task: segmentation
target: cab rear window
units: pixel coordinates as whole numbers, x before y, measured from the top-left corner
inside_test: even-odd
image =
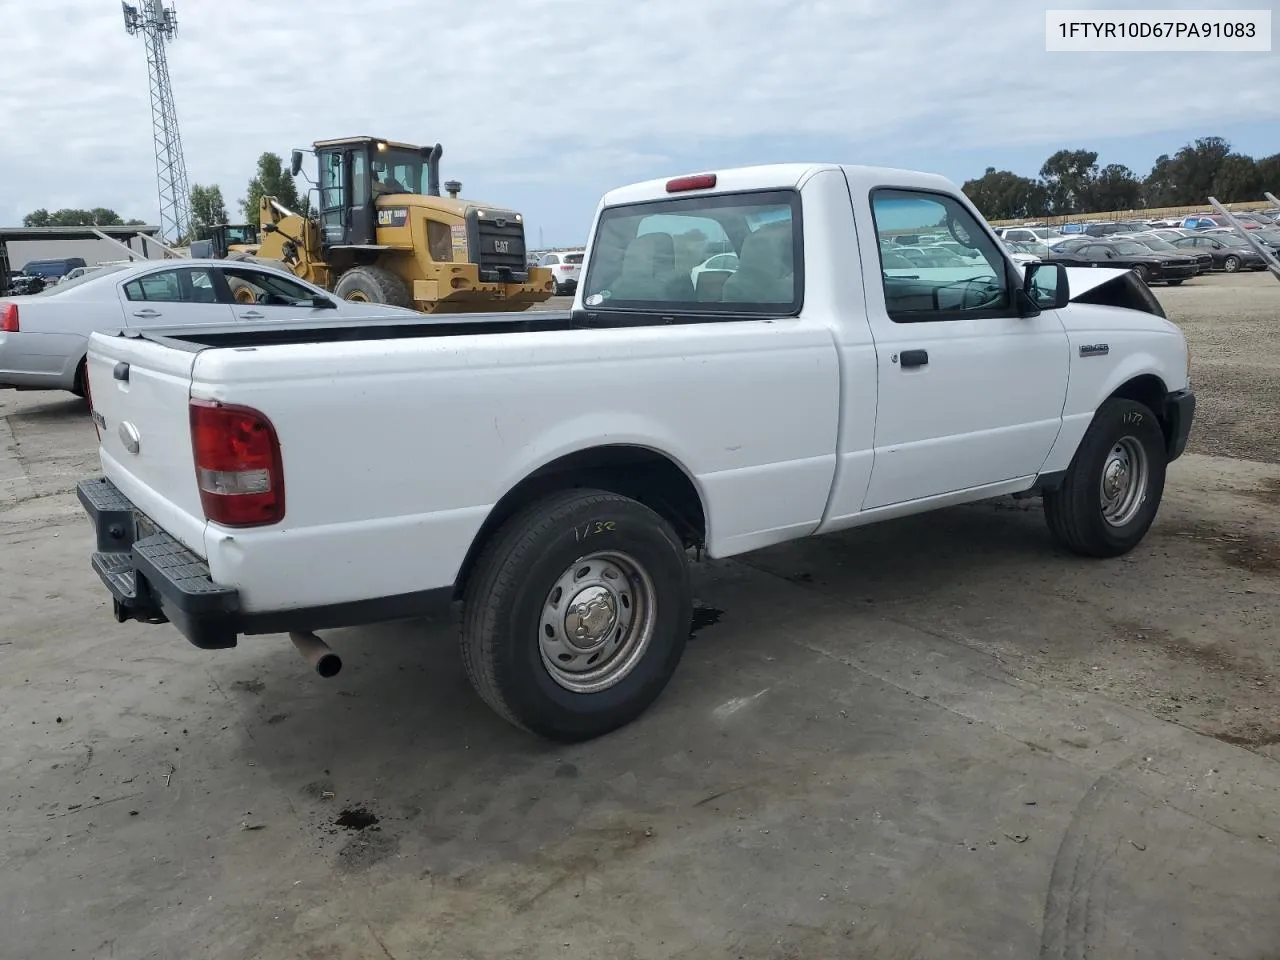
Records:
[[[601,215],[584,284],[583,303],[589,309],[719,314],[785,316],[799,312],[803,293],[802,229],[799,194],[793,189],[682,197],[607,208]]]

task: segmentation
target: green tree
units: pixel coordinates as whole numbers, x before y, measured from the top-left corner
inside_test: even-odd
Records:
[[[1262,199],[1261,193],[1263,189],[1257,165],[1252,157],[1236,154],[1228,154],[1222,161],[1213,180],[1211,195],[1223,203],[1236,202]]]
[[[65,226],[90,226],[125,225],[125,221],[113,210],[106,208],[94,208],[90,210],[68,208],[60,209],[51,213],[42,207],[23,217],[23,226],[32,227]]]
[[[191,222],[193,228],[210,225],[228,223],[228,216],[220,187],[216,185],[205,186],[194,183],[190,190]]]
[[[1265,191],[1280,197],[1280,153],[1256,160],[1256,166],[1259,183],[1259,191]]]
[[[256,175],[249,181],[245,197],[239,202],[247,222],[258,224],[260,220],[259,213],[260,203],[262,196],[273,196],[282,204],[292,210],[299,211],[301,205],[294,180],[285,167],[281,157],[271,152],[263,152],[258,159]]]
[[[1145,206],[1153,208],[1165,207],[1178,205],[1180,192],[1177,180],[1178,168],[1169,154],[1162,154],[1156,160],[1150,172],[1142,184],[1142,193]]]
[[[1098,172],[1089,186],[1087,196],[1087,207],[1089,211],[1100,212],[1135,209],[1142,205],[1142,184],[1127,166],[1120,164],[1109,164]]]
[[[1039,172],[1048,193],[1051,209],[1055,215],[1061,215],[1082,212],[1089,202],[1091,189],[1097,174],[1097,161],[1098,155],[1096,151],[1063,149],[1056,152],[1048,158]]]
[[[997,220],[1041,216],[1047,211],[1048,195],[1044,185],[1039,181],[1017,175],[1009,171],[998,171],[989,166],[982,177],[966,181],[961,189],[988,220]]]
[[[1215,180],[1225,160],[1231,152],[1229,142],[1219,137],[1197,138],[1193,144],[1186,145],[1175,154],[1173,160],[1176,181],[1178,186],[1176,204],[1203,204],[1213,190]]]

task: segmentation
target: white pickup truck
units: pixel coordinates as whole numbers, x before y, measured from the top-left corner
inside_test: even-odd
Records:
[[[505,719],[547,738],[570,741],[597,737],[638,717],[660,694],[679,662],[691,625],[690,551],[722,558],[791,540],[986,498],[1040,494],[1051,533],[1066,549],[1095,558],[1125,554],[1142,540],[1159,507],[1167,464],[1184,451],[1194,412],[1185,339],[1144,284],[1128,271],[1014,264],[965,195],[941,176],[881,168],[801,163],[744,168],[640,183],[608,192],[599,205],[573,310],[565,313],[291,323],[93,335],[88,355],[92,415],[100,436],[102,476],[82,481],[77,492],[98,533],[92,564],[113,596],[117,619],[174,624],[196,647],[232,648],[240,636],[286,632],[323,674],[338,663],[313,630],[410,617],[461,600],[463,660],[478,692]],[[941,239],[965,255],[905,268],[883,250]]]

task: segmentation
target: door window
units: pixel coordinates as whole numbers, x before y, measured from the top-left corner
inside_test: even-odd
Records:
[[[234,280],[248,287],[258,304],[272,306],[287,306],[308,305],[315,293],[294,280],[267,273],[244,268],[224,268],[223,273],[229,281]]]
[[[201,268],[187,268],[155,272],[126,283],[124,287],[126,297],[129,301],[142,302],[218,303],[218,299],[210,270]]]
[[[993,238],[958,200],[944,194],[898,189],[876,189],[871,196],[873,216],[881,248],[881,269],[887,314],[894,322],[911,322],[953,320],[1006,315],[1013,306],[1005,260]],[[898,257],[886,257],[884,240],[894,244],[905,235],[919,238],[920,250],[898,249],[899,257],[911,256],[911,265],[904,267]],[[942,243],[959,245],[965,256],[957,256],[953,248],[941,248]]]
[[[321,180],[320,187],[321,221],[324,237],[328,243],[342,243],[345,238],[345,167],[343,154],[337,152],[322,155],[319,170]]]
[[[364,204],[370,195],[370,189],[367,175],[365,154],[361,151],[351,153],[353,204],[357,205]]]

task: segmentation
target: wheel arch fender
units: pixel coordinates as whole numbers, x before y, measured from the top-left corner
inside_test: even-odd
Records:
[[[1098,410],[1108,399],[1123,397],[1147,404],[1152,410],[1168,439],[1171,427],[1166,414],[1165,398],[1169,392],[1168,365],[1152,352],[1139,349],[1127,355],[1093,385],[1089,387],[1087,403],[1079,396],[1069,402],[1063,418],[1063,426],[1040,471],[1041,475],[1058,473],[1068,467]]]
[[[615,429],[603,434],[597,431],[580,433],[577,440],[543,445],[536,456],[530,457],[503,487],[473,539],[454,579],[454,596],[460,598],[481,551],[501,526],[527,504],[556,491],[577,486],[589,486],[633,497],[650,507],[671,522],[688,545],[701,545],[709,539],[712,519],[707,491],[684,458],[647,432],[619,431]]]

